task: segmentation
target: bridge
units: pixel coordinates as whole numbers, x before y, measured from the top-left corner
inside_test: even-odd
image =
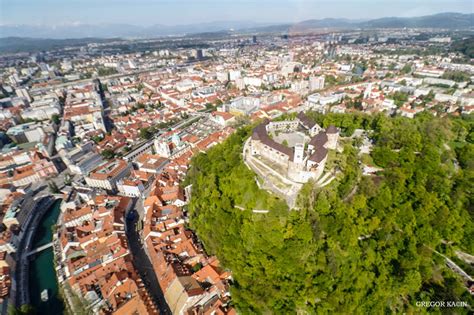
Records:
[[[44,250],[53,246],[53,242],[51,242],[36,248],[32,250],[26,254],[26,257],[28,257],[35,254],[40,252]]]

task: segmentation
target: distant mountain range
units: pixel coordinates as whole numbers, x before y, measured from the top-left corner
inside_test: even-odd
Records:
[[[368,29],[375,28],[435,28],[458,29],[470,29],[474,28],[474,14],[452,13],[439,13],[439,14],[417,17],[409,17],[405,18],[399,17],[386,17],[372,20],[358,21],[346,19],[335,19],[309,20],[294,24],[292,27],[296,29],[307,29],[330,28],[339,28],[343,29],[354,28]]]
[[[125,24],[99,24],[95,25],[85,24],[76,24],[51,26],[29,25],[0,25],[0,37],[18,37],[41,38],[55,39],[96,37],[97,38],[114,38],[118,37],[127,38],[147,38],[163,36],[181,35],[211,32],[216,32],[226,30],[235,30],[264,27],[270,24],[241,21],[229,21],[227,22],[214,22],[195,24],[169,26],[165,25],[141,26]]]
[[[404,18],[398,17],[388,17],[370,20],[355,20],[330,18],[315,20],[308,20],[296,23],[284,23],[280,24],[260,23],[244,21],[218,22],[170,26],[165,25],[141,26],[122,24],[106,24],[94,25],[78,24],[51,26],[13,25],[0,25],[0,37],[20,37],[57,39],[74,38],[86,38],[90,37],[99,38],[147,38],[164,36],[193,34],[209,32],[226,31],[232,30],[246,32],[282,32],[301,31],[326,28],[335,29],[347,29],[360,28],[364,29],[377,28],[437,28],[460,29],[474,29],[474,14],[450,13],[441,13],[434,15]]]
[[[37,51],[59,49],[63,48],[67,46],[71,47],[76,46],[82,46],[86,45],[90,43],[103,43],[112,42],[120,39],[118,38],[98,38],[90,37],[86,38],[68,39],[45,39],[39,38],[17,37],[5,37],[0,39],[0,53],[34,52]]]

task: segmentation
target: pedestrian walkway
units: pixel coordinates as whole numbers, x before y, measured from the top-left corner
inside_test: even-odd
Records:
[[[26,255],[28,257],[35,254],[40,252],[44,250],[53,246],[53,242],[49,242],[51,243],[48,243],[28,252]]]
[[[330,183],[337,177],[334,176],[332,176],[324,182],[320,184],[319,183],[319,187],[324,187],[328,185]]]
[[[331,172],[327,172],[323,174],[318,180],[316,184],[319,185],[321,185],[331,174]]]

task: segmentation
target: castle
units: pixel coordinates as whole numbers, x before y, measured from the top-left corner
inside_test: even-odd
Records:
[[[301,111],[295,120],[270,122],[269,120],[263,122],[254,129],[250,141],[250,151],[252,156],[259,156],[271,163],[274,163],[280,171],[280,175],[284,176],[294,182],[301,183],[305,183],[312,179],[316,180],[320,177],[324,169],[328,154],[328,150],[336,150],[339,133],[337,127],[331,126],[324,130]],[[299,139],[293,146],[281,144],[273,139],[275,133],[298,134],[303,134],[303,139]]]

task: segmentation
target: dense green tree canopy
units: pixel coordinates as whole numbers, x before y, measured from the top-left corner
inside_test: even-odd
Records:
[[[456,41],[452,44],[451,49],[452,51],[461,52],[469,58],[474,58],[474,37],[470,37],[465,39]]]
[[[458,82],[469,82],[470,80],[470,75],[464,72],[460,71],[447,71],[443,74],[442,78],[452,80]]]
[[[445,266],[443,258],[433,249],[452,257],[455,248],[472,254],[474,236],[472,198],[474,178],[473,118],[435,118],[427,114],[418,115],[415,119],[339,114],[322,115],[309,113],[317,122],[325,127],[332,123],[342,129],[343,135],[350,136],[356,128],[373,129],[371,137],[375,144],[371,157],[376,164],[385,169],[376,176],[362,176],[357,149],[347,138],[342,160],[338,162],[342,172],[340,178],[324,188],[316,188],[313,182],[306,184],[300,192],[297,209],[288,210],[285,203],[269,193],[258,189],[255,175],[242,163],[242,144],[251,132],[249,127],[241,129],[225,142],[194,158],[186,182],[193,185],[192,199],[189,205],[191,226],[203,241],[207,251],[218,256],[224,266],[232,270],[235,281],[232,292],[235,305],[243,314],[258,313],[292,314],[296,313],[349,314],[418,313],[443,310],[416,307],[416,302],[433,300],[466,301],[472,306],[474,301],[456,275]],[[269,209],[268,214],[252,213],[252,209]],[[460,307],[456,312],[467,314],[470,310]]]

